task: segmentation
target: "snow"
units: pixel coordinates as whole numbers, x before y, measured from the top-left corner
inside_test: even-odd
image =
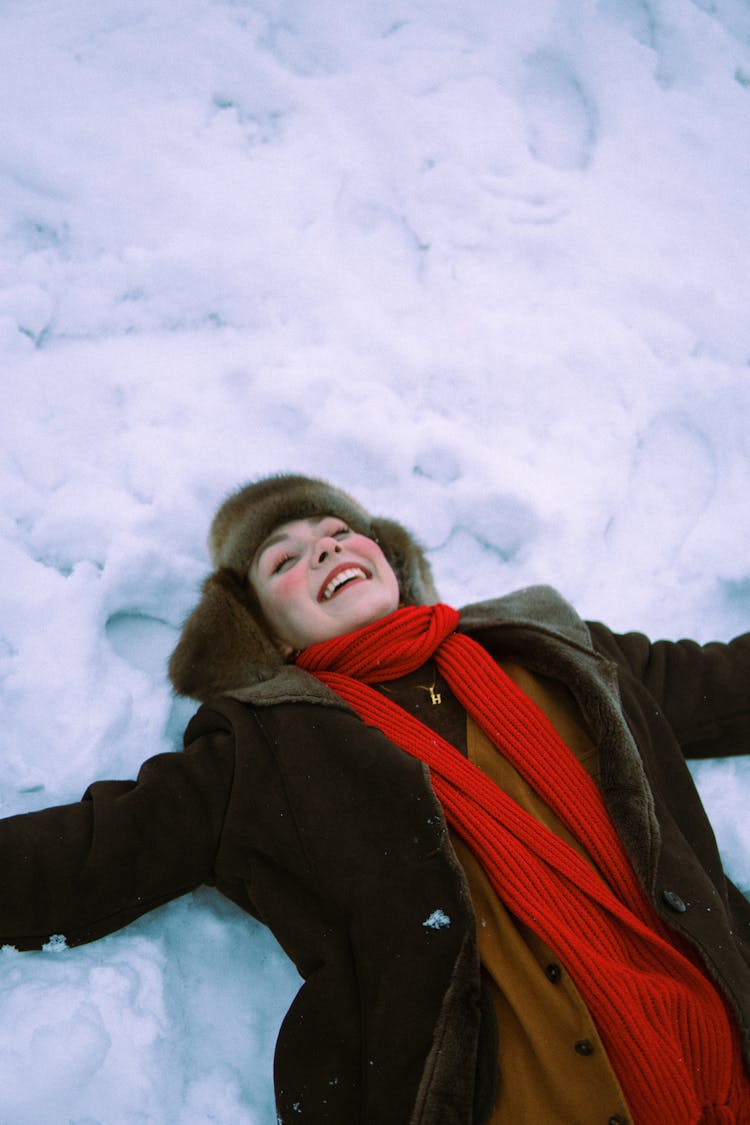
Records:
[[[747,185],[750,180],[750,9],[739,0],[544,0],[524,8],[471,0],[458,6],[439,0],[175,0],[164,6],[137,0],[8,0],[3,9],[0,259],[0,319],[5,419],[0,464],[0,683],[3,709],[0,814],[76,800],[95,777],[131,777],[144,757],[176,747],[193,705],[172,699],[163,665],[209,565],[204,540],[211,513],[230,489],[253,476],[286,469],[320,474],[346,486],[373,510],[402,519],[427,545],[443,598],[458,605],[539,581],[556,585],[584,615],[654,636],[725,639],[746,628],[750,606],[749,504],[750,292]],[[207,889],[173,903],[91,947],[0,954],[0,1123],[59,1125],[271,1125],[271,1061],[275,1031],[299,980],[264,929]],[[730,874],[750,890],[749,766],[739,758],[695,768]]]
[[[422,924],[424,927],[435,930],[446,928],[451,924],[449,916],[445,914],[445,912],[438,908],[430,914],[426,920]]]

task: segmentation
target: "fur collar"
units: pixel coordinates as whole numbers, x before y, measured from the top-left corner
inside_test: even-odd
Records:
[[[460,630],[480,639],[483,633],[490,630],[495,633],[531,630],[539,637],[573,646],[595,659],[588,628],[570,604],[551,586],[539,585],[521,589],[502,597],[472,604],[461,610]],[[306,672],[293,666],[285,665],[275,670],[268,679],[223,693],[232,698],[258,706],[272,706],[282,703],[318,703],[343,709],[349,709],[332,691]]]

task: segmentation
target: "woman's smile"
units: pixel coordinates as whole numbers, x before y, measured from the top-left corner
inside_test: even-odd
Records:
[[[366,580],[371,578],[371,573],[361,566],[344,563],[334,569],[322,586],[317,601],[326,601],[337,595],[343,589],[358,580]]]

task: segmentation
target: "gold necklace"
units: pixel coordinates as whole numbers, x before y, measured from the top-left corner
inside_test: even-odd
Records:
[[[423,690],[428,692],[433,706],[442,704],[442,700],[441,693],[435,691],[435,679],[433,679],[432,685],[428,687],[421,685],[417,685],[419,690]]]

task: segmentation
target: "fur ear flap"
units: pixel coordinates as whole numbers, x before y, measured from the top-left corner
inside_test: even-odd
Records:
[[[204,581],[201,599],[184,624],[180,639],[170,659],[169,674],[176,691],[200,701],[271,677],[285,661],[281,650],[275,646],[257,622],[248,592],[236,574],[226,568],[221,568]]]
[[[370,534],[381,546],[399,581],[402,603],[408,605],[432,605],[438,603],[440,599],[434,584],[431,569],[420,546],[406,529],[398,523],[388,519],[378,518],[372,520]]]

